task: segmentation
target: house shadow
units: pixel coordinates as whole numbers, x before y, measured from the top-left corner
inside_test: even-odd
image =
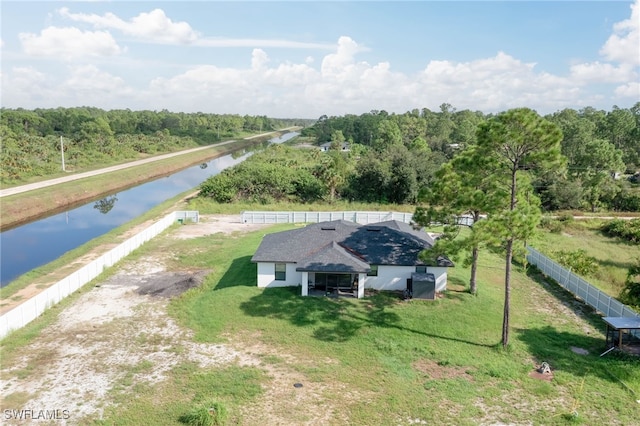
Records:
[[[252,287],[256,285],[257,268],[255,264],[251,262],[251,256],[242,256],[244,257],[234,258],[231,264],[214,288],[214,290],[220,290],[225,288],[241,286]]]
[[[328,342],[341,342],[349,340],[355,336],[364,328],[374,327],[379,328],[392,328],[429,338],[448,340],[479,347],[495,347],[496,345],[479,343],[451,337],[437,335],[403,326],[402,318],[391,308],[399,303],[403,303],[396,293],[379,292],[370,297],[363,299],[324,297],[301,297],[299,287],[283,287],[279,288],[266,288],[259,294],[240,304],[240,308],[249,316],[285,320],[298,327],[311,327],[313,338]]]
[[[604,338],[560,331],[551,326],[545,326],[540,328],[524,329],[514,329],[518,339],[527,345],[530,353],[534,356],[537,363],[547,362],[552,371],[563,371],[577,377],[586,377],[591,376],[617,383],[622,379],[623,382],[631,376],[623,373],[629,370],[629,363],[639,361],[630,359],[630,355],[620,354],[609,354],[603,357],[599,356],[605,351],[605,342]],[[624,368],[615,368],[616,376],[609,372],[611,366],[620,366]]]

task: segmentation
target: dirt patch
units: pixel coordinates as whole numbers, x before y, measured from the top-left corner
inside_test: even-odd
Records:
[[[248,232],[264,228],[271,225],[267,224],[261,224],[243,223],[240,215],[208,215],[200,216],[199,223],[188,222],[171,235],[177,239],[186,239],[203,237],[218,233],[229,234]]]
[[[161,272],[139,277],[140,283],[135,292],[141,295],[146,295],[169,298],[179,295],[191,288],[198,287],[202,282],[204,278],[210,271],[200,271],[194,274],[190,273],[165,273]]]
[[[431,379],[435,380],[444,379],[463,378],[472,382],[473,377],[467,373],[467,369],[463,367],[441,365],[432,360],[424,359],[420,359],[412,364],[413,368],[429,377]]]
[[[588,355],[589,353],[589,351],[583,348],[582,348],[571,346],[570,348],[572,352],[573,352],[580,355]]]
[[[542,373],[537,370],[535,370],[529,373],[529,377],[540,380],[549,381],[550,381],[554,378],[553,373]]]

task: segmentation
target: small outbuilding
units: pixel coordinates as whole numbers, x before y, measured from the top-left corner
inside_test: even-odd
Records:
[[[603,355],[615,349],[618,349],[624,352],[633,354],[640,355],[640,317],[604,317],[603,319],[607,325],[606,342],[606,350]]]

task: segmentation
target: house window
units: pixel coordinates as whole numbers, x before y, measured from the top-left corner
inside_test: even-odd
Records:
[[[427,266],[422,265],[418,265],[417,267],[416,265],[415,272],[418,273],[427,273]]]
[[[275,263],[275,280],[282,281],[286,281],[286,264],[284,263]]]
[[[370,270],[367,274],[367,276],[378,276],[378,265],[370,265]]]

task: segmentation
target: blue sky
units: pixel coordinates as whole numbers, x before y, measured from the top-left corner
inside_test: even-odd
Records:
[[[160,110],[315,118],[325,115],[360,114],[374,110],[402,113],[418,107],[436,110],[442,103],[487,113],[525,106],[544,114],[567,108],[595,107],[609,111],[613,105],[628,108],[640,100],[640,1],[411,1],[407,2],[289,1],[280,2],[160,1],[63,2],[1,1],[1,106],[26,109],[85,106],[107,109]]]

